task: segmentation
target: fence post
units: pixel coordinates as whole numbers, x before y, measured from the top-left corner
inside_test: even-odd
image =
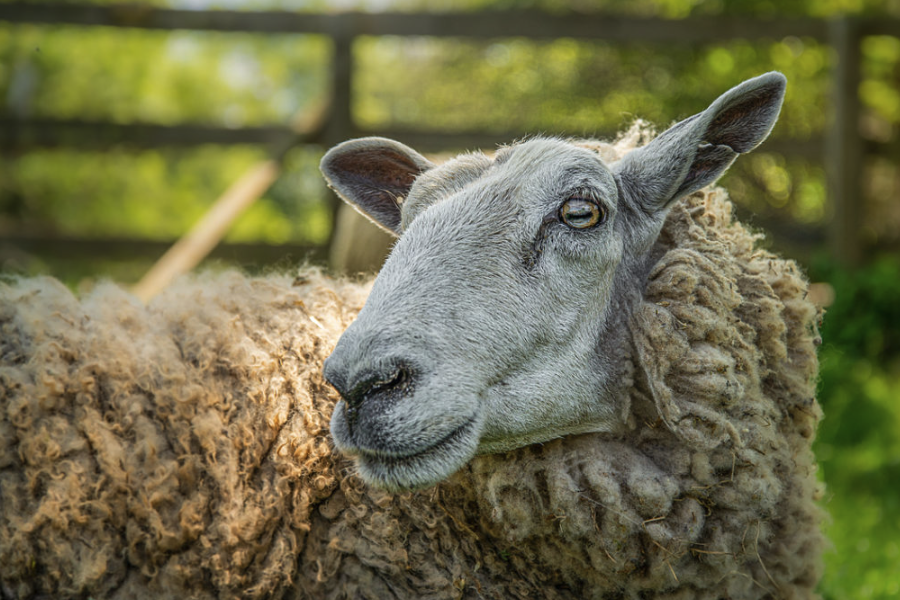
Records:
[[[333,223],[329,242],[329,264],[334,271],[344,273],[373,272],[380,269],[394,239],[341,201],[333,193],[329,195]],[[354,23],[349,16],[345,16],[332,34],[334,46],[332,90],[330,118],[324,136],[326,148],[358,135],[352,113],[353,45],[355,33]]]
[[[861,80],[861,38],[859,25],[856,19],[845,17],[829,22],[829,40],[834,50],[836,61],[833,68],[832,91],[833,118],[827,141],[825,162],[832,215],[829,232],[829,243],[832,252],[839,261],[847,265],[858,265],[863,256],[862,242],[860,232],[865,204],[862,186],[862,175],[864,148],[859,129],[860,109],[859,91]]]
[[[325,142],[330,145],[342,140],[351,135],[355,128],[352,116],[352,100],[353,52],[354,33],[348,16],[337,20],[331,36],[333,45],[331,91],[329,120],[324,134]]]
[[[331,86],[327,119],[322,139],[326,150],[334,145],[351,137],[355,128],[353,123],[352,108],[353,46],[354,34],[351,30],[351,24],[347,17],[337,19],[335,28],[331,33],[333,52],[331,68]],[[332,224],[336,223],[337,210],[342,203],[334,194],[329,194],[328,200],[332,215]],[[330,236],[334,237],[334,225]]]

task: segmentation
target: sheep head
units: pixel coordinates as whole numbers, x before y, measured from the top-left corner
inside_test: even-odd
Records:
[[[570,434],[618,431],[627,424],[630,307],[641,296],[652,259],[650,254],[672,202],[715,181],[741,153],[750,152],[768,136],[780,111],[786,79],[773,72],[748,80],[722,95],[706,110],[680,122],[615,163],[605,164],[588,145],[537,137],[499,150],[492,159],[482,154],[465,154],[437,167],[405,145],[379,137],[347,141],[325,154],[321,168],[330,185],[356,209],[399,237],[356,321],[346,330],[325,365],[324,376],[341,394],[330,425],[337,449],[356,458],[361,476],[373,485],[396,491],[431,486],[455,472],[476,454],[500,452]]]

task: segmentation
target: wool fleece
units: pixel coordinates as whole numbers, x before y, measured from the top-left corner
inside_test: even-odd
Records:
[[[498,455],[479,456],[446,481],[424,491],[394,495],[365,487],[349,460],[334,452],[327,428],[337,394],[322,381],[322,362],[362,305],[371,284],[331,279],[314,271],[257,277],[230,272],[185,277],[146,306],[113,284],[102,284],[80,299],[52,278],[18,279],[0,285],[0,598],[312,598],[785,599],[812,599],[821,571],[820,495],[811,446],[820,413],[815,397],[818,310],[806,299],[807,283],[796,265],[757,248],[758,237],[734,220],[724,191],[712,188],[688,196],[672,209],[654,251],[657,259],[631,323],[630,347],[615,349],[632,365],[630,393],[621,400],[626,432],[572,436]]]

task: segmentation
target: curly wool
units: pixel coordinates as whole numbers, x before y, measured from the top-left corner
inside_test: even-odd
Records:
[[[185,280],[145,308],[134,297],[111,285],[102,285],[80,303],[60,283],[46,278],[20,281],[0,291],[0,537],[0,578],[5,596],[24,598],[46,593],[56,596],[157,597],[267,596],[290,582],[312,513],[336,488],[336,463],[326,434],[334,395],[320,380],[321,362],[364,301],[367,288],[310,275],[306,282],[286,277],[249,278],[231,273]]]
[[[672,210],[654,252],[658,258],[630,325],[633,342],[618,358],[632,365],[632,392],[621,404],[630,426],[625,433],[580,435],[474,460],[447,481],[429,490],[393,496],[365,487],[346,458],[333,454],[327,427],[336,395],[321,379],[321,364],[363,303],[369,287],[305,272],[300,277],[211,274],[183,279],[146,307],[112,284],[101,285],[81,301],[51,278],[20,280],[0,287],[0,594],[5,598],[69,597],[130,598],[656,598],[810,598],[821,573],[820,494],[810,447],[820,414],[814,398],[818,313],[806,297],[806,283],[796,265],[756,248],[757,237],[733,221],[725,193],[715,188],[688,197]],[[596,146],[607,161],[633,142],[626,139],[617,146]]]

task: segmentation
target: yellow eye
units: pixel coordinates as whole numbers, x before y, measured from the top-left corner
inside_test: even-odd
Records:
[[[593,201],[578,197],[574,197],[569,199],[561,206],[559,215],[563,223],[572,228],[579,229],[584,229],[592,227],[600,223],[605,220],[605,211]]]

